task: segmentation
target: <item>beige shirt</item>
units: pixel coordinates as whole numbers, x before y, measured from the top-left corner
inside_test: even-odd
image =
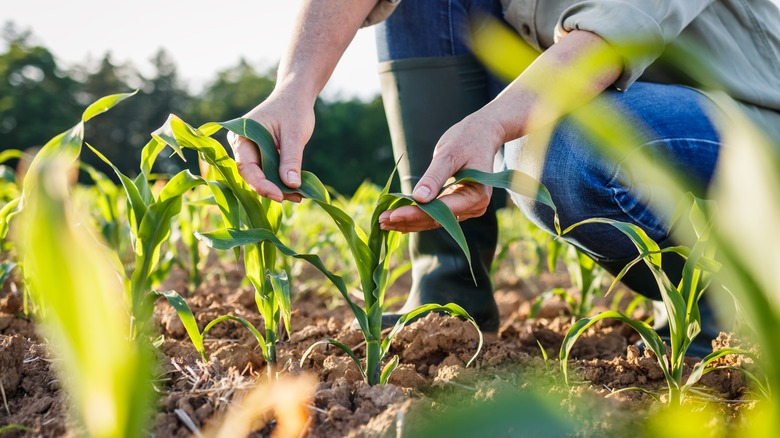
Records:
[[[624,61],[624,70],[614,85],[619,89],[626,89],[637,80],[659,83],[688,83],[681,69],[671,69],[662,62],[656,62],[662,54],[695,46],[695,50],[710,78],[705,87],[723,90],[743,105],[751,117],[780,139],[780,10],[769,0],[502,0],[504,17],[527,43],[541,51],[549,47],[568,31],[585,30],[598,34],[619,51]],[[390,15],[400,0],[380,0],[365,24],[377,23]],[[644,49],[637,52],[636,43],[641,41]]]

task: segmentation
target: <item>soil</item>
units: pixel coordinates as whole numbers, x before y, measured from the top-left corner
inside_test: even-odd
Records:
[[[305,437],[406,436],[430,414],[442,415],[498,397],[502,389],[542,387],[547,396],[557,397],[560,408],[579,419],[576,436],[618,435],[636,425],[658,405],[651,396],[639,391],[613,392],[622,388],[639,387],[655,394],[664,394],[664,375],[651,353],[642,354],[633,344],[640,338],[622,323],[606,321],[590,328],[574,347],[571,367],[578,383],[568,390],[562,381],[557,358],[562,341],[572,322],[564,304],[555,298],[545,302],[536,319],[528,318],[537,291],[569,285],[567,275],[545,273],[530,281],[499,273],[495,294],[503,322],[497,333],[486,334],[483,348],[473,366],[465,367],[477,348],[478,336],[472,325],[456,318],[432,314],[406,327],[397,337],[389,352],[400,357],[400,364],[386,386],[366,386],[353,361],[335,346],[317,346],[300,367],[299,361],[304,351],[317,341],[331,337],[353,348],[359,357],[364,353],[361,332],[350,329],[352,317],[347,306],[328,306],[334,300],[310,290],[300,290],[294,300],[293,332],[278,344],[279,363],[285,375],[313,374],[317,381],[313,397],[306,405],[309,415]],[[265,362],[252,336],[244,327],[228,321],[212,329],[205,344],[211,361],[202,363],[173,309],[163,300],[158,303],[153,320],[164,339],[160,347],[161,374],[157,383],[159,398],[151,432],[156,437],[185,437],[217,426],[230,407],[266,379]],[[68,402],[52,366],[53,358],[43,340],[36,335],[35,324],[24,317],[19,291],[7,285],[0,296],[0,378],[4,395],[0,412],[0,425],[19,425],[27,429],[7,431],[3,436],[78,436],[78,427],[67,419]],[[225,275],[208,277],[197,290],[189,290],[183,273],[175,271],[163,289],[175,289],[185,296],[201,327],[218,316],[232,314],[260,325],[251,286],[242,286],[243,271],[227,261],[219,267]],[[701,390],[736,403],[721,407],[729,416],[736,416],[753,395],[747,392],[745,379],[740,372],[725,370],[704,375]],[[267,436],[283,419],[274,419],[255,428],[251,436]],[[392,286],[390,296],[400,296],[410,285],[406,275]],[[735,342],[725,333],[717,343],[730,346]],[[598,415],[592,413],[594,404],[603,407]],[[318,275],[305,271],[304,276]]]

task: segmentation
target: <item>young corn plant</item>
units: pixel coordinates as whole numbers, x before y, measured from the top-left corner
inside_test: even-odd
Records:
[[[545,292],[539,296],[532,306],[530,316],[535,317],[541,309],[543,302],[553,296],[558,296],[567,306],[573,320],[578,320],[588,315],[593,309],[593,300],[600,287],[604,270],[591,258],[571,245],[567,245],[567,251],[562,257],[573,286],[578,291],[577,295],[571,293],[564,288],[555,288]],[[555,255],[550,265],[552,273],[556,257]]]
[[[777,194],[780,190],[780,138],[771,138],[742,113],[737,103],[725,96],[720,96],[718,104],[730,116],[720,127],[724,137],[721,160],[728,163],[718,175],[713,193],[719,207],[718,214],[710,217],[716,224],[713,233],[724,268],[721,277],[725,286],[735,297],[750,329],[745,332],[756,343],[760,353],[759,362],[768,378],[770,388],[780,388],[780,345],[776,337],[780,330],[780,301],[778,297],[780,282],[776,267],[780,266],[780,234],[773,231],[780,220],[780,201]],[[773,436],[780,433],[780,402],[773,397],[752,416],[750,429],[745,436]]]
[[[163,127],[153,134],[153,151],[158,155],[167,144],[177,151],[188,148],[196,150],[202,160],[209,164],[211,180],[201,179],[211,192],[214,201],[220,210],[226,231],[243,233],[253,230],[260,230],[261,238],[236,241],[234,245],[219,245],[197,233],[198,238],[212,248],[220,250],[234,249],[237,260],[242,249],[246,274],[255,289],[255,299],[258,310],[263,318],[263,330],[257,330],[247,321],[231,315],[212,321],[201,333],[195,324],[185,322],[192,320],[192,312],[175,292],[166,292],[165,296],[185,323],[192,341],[206,361],[202,338],[214,324],[227,320],[237,321],[251,330],[261,347],[263,356],[266,361],[269,379],[275,379],[277,366],[276,345],[285,327],[289,332],[291,312],[289,279],[284,271],[278,269],[278,252],[288,255],[299,255],[277,240],[276,234],[283,214],[280,205],[258,197],[240,176],[235,162],[220,143],[210,136],[224,127],[236,129],[235,121],[222,124],[210,123],[195,129],[177,117],[172,115]]]
[[[126,228],[127,224],[122,217],[121,205],[124,201],[124,192],[121,186],[117,186],[113,181],[104,174],[85,162],[80,162],[79,166],[92,180],[94,184],[90,191],[89,201],[94,204],[97,209],[97,226],[104,239],[108,244],[122,259],[131,246],[127,238]]]
[[[130,277],[126,300],[131,310],[133,337],[145,330],[154,308],[154,304],[161,295],[153,289],[158,278],[155,271],[160,268],[164,245],[170,237],[172,220],[181,212],[183,195],[193,188],[206,183],[204,180],[186,170],[179,173],[170,179],[162,188],[159,194],[153,193],[150,184],[150,171],[157,154],[153,150],[157,141],[153,140],[144,147],[141,172],[134,181],[125,175],[103,155],[92,146],[88,145],[97,156],[112,168],[118,177],[125,192],[128,206],[127,211],[135,257],[135,263]]]
[[[20,187],[17,183],[17,176],[15,171],[10,167],[5,164],[7,161],[15,159],[18,160],[22,158],[24,154],[21,150],[15,149],[7,149],[0,152],[0,202],[4,204],[19,197],[20,193]]]
[[[99,114],[107,111],[117,104],[136,93],[125,93],[106,96],[89,105],[83,113],[80,122],[70,129],[58,135],[47,142],[32,159],[24,176],[20,189],[19,195],[6,203],[0,210],[0,239],[5,240],[12,220],[23,211],[28,193],[34,186],[32,180],[34,174],[33,170],[45,162],[49,162],[55,159],[60,160],[68,166],[78,161],[84,141],[84,124]],[[25,315],[36,314],[45,310],[42,296],[36,296],[35,289],[25,288],[24,297]],[[0,154],[0,161],[5,161],[12,158],[22,158],[23,154],[17,150],[8,150]],[[22,259],[21,264],[25,284],[29,284],[29,277]]]
[[[179,218],[178,224],[180,235],[180,239],[184,247],[184,251],[186,256],[186,262],[181,256],[177,259],[177,263],[187,274],[189,287],[193,290],[200,286],[202,279],[202,273],[204,265],[208,258],[203,256],[200,246],[200,243],[195,236],[195,231],[202,229],[203,216],[205,209],[201,208],[201,204],[206,201],[199,201],[192,203],[186,201]]]
[[[380,230],[379,215],[386,210],[415,204],[410,195],[389,193],[390,181],[384,187],[371,214],[370,229],[367,233],[347,214],[331,202],[328,193],[316,176],[308,172],[302,173],[302,186],[296,190],[285,186],[278,175],[278,153],[270,133],[257,122],[247,119],[238,119],[221,125],[237,134],[248,138],[256,143],[260,149],[265,176],[286,193],[297,193],[315,202],[333,219],[349,246],[360,281],[363,297],[363,308],[357,305],[347,291],[341,279],[321,269],[333,282],[353,312],[366,341],[366,356],[363,364],[352,349],[333,339],[327,339],[314,344],[305,353],[301,360],[302,365],[314,347],[321,344],[330,344],[342,349],[353,359],[365,381],[370,385],[384,384],[398,364],[398,356],[394,357],[382,366],[394,338],[406,324],[418,316],[430,312],[442,312],[468,319],[480,332],[477,352],[469,363],[473,362],[482,346],[482,335],[472,317],[462,308],[455,304],[428,304],[401,316],[387,336],[382,337],[382,319],[384,298],[388,283],[389,264],[392,256],[399,246],[400,237],[399,233]],[[475,182],[508,189],[534,198],[552,207],[549,193],[535,180],[518,172],[508,171],[498,174],[487,174],[473,170],[464,170],[457,175],[455,184]],[[443,202],[437,200],[418,206],[443,226],[457,242],[468,258],[469,254],[466,242],[456,218]],[[210,246],[230,247],[264,238],[259,230],[225,230],[201,235],[208,241]]]
[[[686,351],[701,330],[701,320],[698,308],[698,302],[712,281],[713,274],[720,269],[720,264],[714,260],[715,248],[711,239],[712,223],[706,219],[704,201],[692,197],[689,215],[697,240],[692,248],[677,246],[662,249],[638,226],[604,218],[587,219],[564,230],[564,235],[580,225],[598,223],[611,225],[630,238],[641,254],[624,268],[615,278],[612,287],[636,264],[644,262],[650,269],[658,285],[669,320],[670,334],[669,355],[663,339],[645,322],[635,320],[618,311],[607,311],[590,318],[584,318],[574,323],[565,337],[560,352],[561,367],[564,377],[568,382],[568,357],[578,338],[592,325],[604,319],[616,319],[625,323],[638,332],[645,344],[655,355],[666,379],[668,387],[668,404],[681,405],[692,386],[696,384],[710,364],[718,358],[731,354],[741,354],[754,358],[753,354],[743,349],[729,348],[714,351],[699,362],[687,380],[683,382],[683,370]],[[686,259],[680,284],[673,285],[661,266],[662,253],[675,252]]]
[[[153,360],[147,344],[132,342],[128,337],[129,325],[126,308],[122,306],[123,285],[121,279],[121,267],[116,264],[112,255],[96,238],[99,234],[92,230],[74,209],[67,176],[74,167],[81,148],[84,122],[122,100],[129,95],[116,95],[104,98],[87,108],[80,123],[70,130],[54,138],[37,154],[29,168],[23,186],[21,220],[14,236],[22,255],[26,282],[40,307],[36,315],[42,330],[58,360],[54,362],[64,388],[68,393],[72,412],[83,428],[80,434],[97,437],[143,436],[153,398],[152,384]]]

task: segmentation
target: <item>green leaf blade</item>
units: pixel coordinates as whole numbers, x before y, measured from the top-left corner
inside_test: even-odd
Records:
[[[82,123],[84,123],[96,116],[109,110],[124,100],[135,95],[138,91],[137,90],[131,93],[124,93],[109,95],[101,98],[89,105],[82,115]]]

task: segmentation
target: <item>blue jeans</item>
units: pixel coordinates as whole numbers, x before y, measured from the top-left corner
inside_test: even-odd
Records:
[[[663,191],[649,183],[634,180],[617,161],[605,158],[589,137],[587,130],[568,116],[558,123],[548,141],[535,141],[533,136],[508,144],[505,149],[505,165],[509,168],[526,172],[540,180],[548,189],[558,210],[562,228],[588,218],[609,218],[638,225],[656,242],[668,240],[670,212],[655,212],[647,206],[648,196],[664,196]],[[643,150],[667,163],[687,176],[694,194],[703,197],[714,172],[720,146],[719,136],[708,116],[715,107],[702,93],[686,87],[638,82],[624,92],[608,90],[603,93],[603,101],[587,105],[577,111],[594,111],[602,115],[601,123],[627,123],[640,131],[632,150]],[[638,255],[637,250],[627,237],[612,226],[601,224],[589,224],[576,229],[565,239],[602,262],[633,258]],[[513,200],[535,223],[551,232],[554,228],[551,209],[517,195],[512,195]]]

